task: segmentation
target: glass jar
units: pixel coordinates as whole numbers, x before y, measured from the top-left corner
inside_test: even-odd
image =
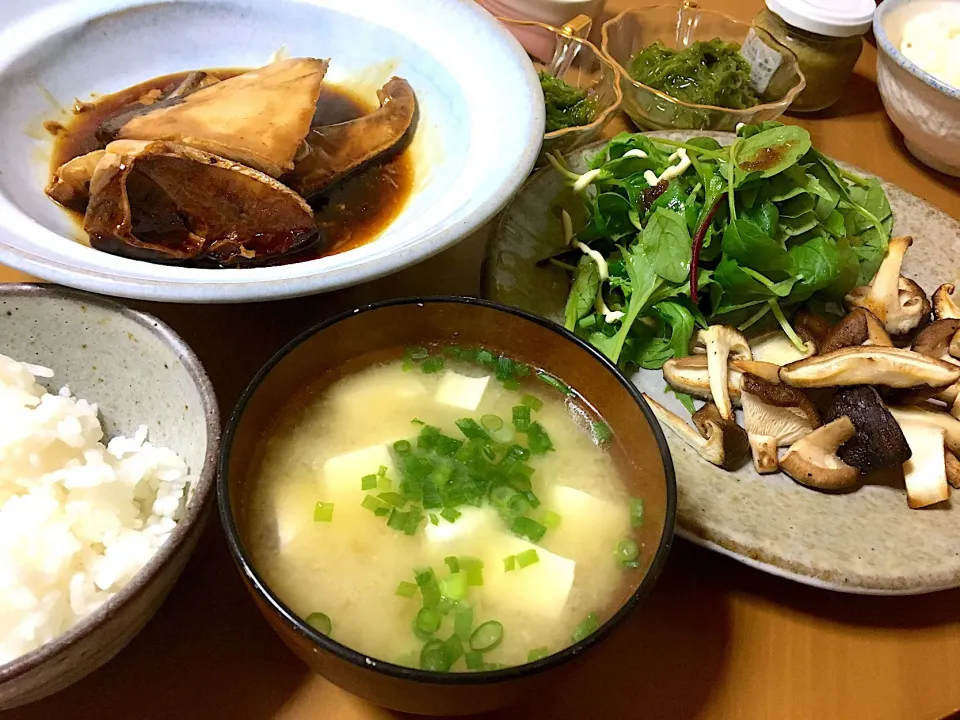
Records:
[[[827,108],[839,99],[859,57],[862,49],[862,35],[870,28],[875,7],[874,0],[838,0],[829,7],[816,0],[766,0],[766,8],[762,9],[752,21],[755,26],[764,30],[778,43],[792,51],[806,80],[806,87],[791,104],[790,111],[811,112]]]

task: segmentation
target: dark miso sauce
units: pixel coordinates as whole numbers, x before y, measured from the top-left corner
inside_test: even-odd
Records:
[[[320,238],[319,242],[306,250],[276,258],[266,264],[275,265],[306,261],[350,250],[373,241],[397,216],[411,193],[414,179],[414,168],[409,149],[405,149],[362,168],[311,201]],[[94,135],[99,125],[137,104],[149,105],[180,84],[189,73],[183,72],[158,77],[88,102],[76,102],[71,120],[65,123],[47,122],[44,127],[55,137],[50,168],[51,176],[65,162],[104,146]],[[331,125],[355,119],[376,110],[375,106],[353,95],[348,89],[326,83],[321,90],[313,125]],[[243,69],[219,69],[206,71],[222,80],[243,73]],[[83,214],[65,209],[82,227]]]

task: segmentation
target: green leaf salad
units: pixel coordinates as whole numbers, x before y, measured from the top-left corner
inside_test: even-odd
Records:
[[[778,323],[793,341],[802,344],[787,320],[801,305],[837,302],[855,286],[869,284],[885,254],[892,224],[891,208],[879,183],[843,170],[813,147],[807,130],[769,121],[755,126],[741,126],[733,143],[727,147],[706,136],[679,142],[621,133],[589,162],[590,169],[581,175],[570,171],[557,156],[548,159],[568,180],[578,201],[562,210],[568,247],[549,260],[571,272],[571,288],[565,310],[565,325],[621,365],[656,369],[673,357],[686,355],[695,328],[718,323],[746,329],[757,323]]]

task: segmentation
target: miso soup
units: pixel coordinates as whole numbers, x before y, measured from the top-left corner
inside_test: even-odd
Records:
[[[486,670],[528,662],[558,651],[588,635],[618,609],[651,560],[639,544],[643,499],[629,497],[617,464],[617,439],[585,400],[557,379],[487,350],[448,347],[418,348],[309,389],[280,412],[263,439],[253,470],[249,514],[252,560],[268,585],[288,607],[336,641],[379,660],[437,671]]]

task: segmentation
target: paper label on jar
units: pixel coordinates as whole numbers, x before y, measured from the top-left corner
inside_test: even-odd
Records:
[[[750,84],[759,93],[763,93],[767,88],[773,76],[784,60],[779,52],[762,41],[752,27],[746,37],[740,51],[742,56],[746,59],[751,68]]]

